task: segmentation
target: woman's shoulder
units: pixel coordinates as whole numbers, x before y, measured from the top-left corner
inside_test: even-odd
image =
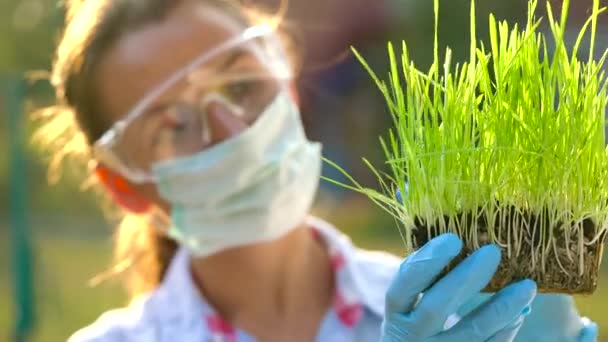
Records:
[[[356,249],[354,257],[354,268],[355,282],[368,306],[377,314],[382,316],[384,312],[385,298],[385,294],[400,266],[401,259],[391,254],[380,251],[373,251],[361,249]]]
[[[203,339],[211,333],[202,318],[209,307],[201,296],[193,282],[190,271],[190,255],[186,249],[180,248],[173,257],[160,284],[153,290],[133,300],[128,307],[109,311],[100,316],[94,323],[75,333],[68,342],[127,341],[178,341],[186,339]]]
[[[355,261],[358,268],[366,274],[375,278],[379,281],[386,281],[390,282],[399,268],[402,261],[399,257],[384,251],[380,251],[357,248],[355,255]]]
[[[392,275],[399,269],[399,266],[403,260],[395,255],[384,251],[372,250],[357,248],[356,250],[355,259],[359,267],[372,270],[375,269],[381,274],[388,273]]]
[[[148,342],[181,340],[179,336],[195,336],[203,338],[208,332],[202,323],[201,314],[204,305],[192,281],[189,270],[189,255],[186,250],[180,248],[173,258],[161,283],[153,290],[134,299],[127,307],[109,311],[103,314],[92,324],[78,331],[70,338],[68,342],[127,341],[144,341]]]
[[[151,304],[153,296],[149,294],[143,295],[133,301],[126,307],[107,311],[91,324],[75,332],[68,340],[68,342],[129,341],[154,341],[154,325],[150,323],[149,311],[145,308]]]

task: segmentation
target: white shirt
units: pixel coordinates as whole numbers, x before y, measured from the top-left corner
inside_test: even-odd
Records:
[[[106,312],[93,324],[75,333],[69,340],[70,342],[117,341],[144,341],[148,342],[181,341],[254,342],[254,338],[223,320],[200,294],[192,280],[189,265],[190,256],[186,250],[182,248],[175,255],[162,282],[158,288],[125,308]],[[366,251],[355,248],[349,239],[327,223],[311,217],[308,224],[315,229],[317,237],[323,240],[328,247],[336,281],[333,304],[324,317],[317,335],[316,341],[378,341],[380,337],[380,330],[384,309],[385,293],[400,264],[400,259],[387,253]]]

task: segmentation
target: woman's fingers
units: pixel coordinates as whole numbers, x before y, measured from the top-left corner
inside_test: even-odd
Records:
[[[485,337],[483,338],[467,336],[456,336],[448,334],[441,334],[434,337],[426,341],[427,342],[469,341],[474,342],[510,342],[514,341],[525,320],[525,316],[520,316],[510,324],[506,327],[499,331],[490,338]]]
[[[451,329],[443,331],[444,324],[449,315],[453,314],[465,303],[478,294],[491,280],[500,262],[501,257],[500,248],[493,245],[482,247],[469,256],[429,289],[429,287],[452,259],[460,253],[463,244],[455,234],[444,234],[430,241],[419,250],[411,255],[403,262],[386,295],[386,314],[383,326],[383,341],[417,340],[434,341],[490,341],[494,342],[511,341],[519,330],[526,312],[536,293],[536,286],[534,282],[527,280],[512,285],[502,290],[474,312],[468,315]],[[419,297],[424,290],[424,296]]]
[[[485,341],[489,339],[496,342],[509,341],[516,335],[523,322],[524,317],[528,315],[530,311],[530,306],[536,294],[536,284],[530,280],[524,280],[511,285],[503,289],[495,295],[487,302],[464,318],[452,328],[438,335],[448,341]]]
[[[486,341],[488,342],[509,342],[514,341],[519,331],[525,320],[525,317],[522,316],[517,319],[510,325],[503,329],[497,333],[491,338]]]
[[[432,336],[441,332],[448,316],[456,312],[464,304],[480,292],[490,281],[500,262],[500,249],[492,244],[479,249],[460,263],[451,271],[426,292],[412,313],[413,321],[426,322],[418,329],[422,329],[418,333],[422,336]]]
[[[386,295],[386,314],[403,314],[411,311],[421,292],[428,288],[441,272],[449,263],[453,258],[459,254],[462,247],[460,239],[454,234],[443,234],[431,240],[420,249],[409,256],[403,262]]]

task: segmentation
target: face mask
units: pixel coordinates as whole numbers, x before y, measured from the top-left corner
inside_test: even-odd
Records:
[[[159,192],[172,206],[170,236],[189,249],[195,256],[204,257],[229,248],[272,240],[281,237],[302,223],[311,207],[319,182],[321,166],[321,147],[319,143],[309,142],[305,136],[298,110],[285,90],[279,94],[253,125],[239,135],[194,155],[156,164],[152,170],[157,180]]]

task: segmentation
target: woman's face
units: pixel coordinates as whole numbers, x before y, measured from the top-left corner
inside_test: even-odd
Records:
[[[278,88],[275,82],[226,82],[216,88],[217,80],[242,75],[259,75],[266,70],[251,44],[223,53],[207,62],[183,80],[153,98],[134,122],[127,129],[121,142],[121,158],[138,168],[149,171],[152,164],[194,153],[242,132],[263,108],[276,95]],[[197,1],[184,0],[164,19],[124,35],[103,57],[96,71],[94,81],[104,121],[108,127],[125,116],[148,94],[171,76],[205,52],[243,32],[245,26],[225,12]],[[158,195],[153,184],[133,185],[138,192],[166,210],[170,207]],[[191,109],[205,100],[205,119],[201,119],[199,108]],[[218,94],[221,101],[214,102]]]

